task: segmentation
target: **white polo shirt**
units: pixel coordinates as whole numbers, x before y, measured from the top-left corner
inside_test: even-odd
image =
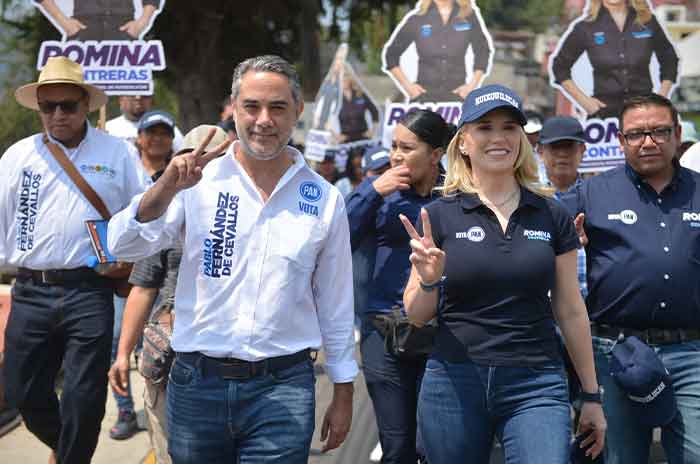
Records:
[[[183,253],[176,291],[176,317],[172,345],[179,352],[199,351],[214,357],[232,357],[252,361],[294,353],[307,348],[325,348],[327,373],[333,382],[350,382],[359,371],[354,358],[352,269],[348,222],[343,199],[338,190],[309,168],[299,152],[289,147],[294,163],[284,174],[267,202],[263,201],[253,182],[234,157],[235,143],[225,155],[210,162],[203,171],[203,178],[196,186],[180,192],[162,217],[148,223],[139,223],[135,219],[141,196],[134,198],[130,206],[112,219],[109,226],[109,245],[111,252],[122,259],[137,260],[183,241]]]
[[[131,121],[123,115],[106,122],[105,129],[108,133],[115,136],[126,140],[135,145],[138,134],[138,121]],[[183,135],[177,126],[175,126],[174,131],[175,135],[173,141],[173,152],[176,152],[180,150],[184,142]]]
[[[0,265],[4,264],[37,270],[70,269],[86,265],[88,258],[94,254],[85,224],[87,219],[101,219],[100,215],[83,195],[43,143],[43,134],[35,134],[12,145],[0,159]],[[54,139],[81,174],[102,199],[109,211],[113,214],[125,207],[134,195],[143,192],[147,176],[141,167],[135,149],[122,140],[95,129],[88,124],[87,134],[78,147],[69,149]]]

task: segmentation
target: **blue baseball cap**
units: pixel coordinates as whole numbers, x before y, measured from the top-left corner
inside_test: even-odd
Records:
[[[157,110],[144,113],[138,123],[137,128],[139,132],[158,125],[163,125],[167,127],[173,136],[174,136],[175,121],[172,115],[164,111]]]
[[[550,118],[545,121],[539,135],[539,143],[544,145],[564,140],[569,140],[582,143],[586,143],[584,130],[581,124],[576,118],[568,116],[556,116]]]
[[[648,426],[652,427],[665,426],[673,420],[677,412],[677,406],[673,387],[670,378],[669,373],[655,351],[635,336],[629,336],[614,346],[610,366],[610,372],[619,387],[626,393],[630,405],[636,412],[635,417]]]
[[[375,171],[384,167],[390,163],[390,158],[388,150],[382,146],[370,146],[365,150],[361,164],[363,172],[371,170]]]
[[[521,126],[527,125],[527,119],[522,110],[522,100],[513,90],[501,85],[488,85],[476,89],[470,92],[465,99],[463,103],[458,128],[467,123],[473,122],[477,120],[487,113],[495,109],[504,107],[512,110],[516,116]]]

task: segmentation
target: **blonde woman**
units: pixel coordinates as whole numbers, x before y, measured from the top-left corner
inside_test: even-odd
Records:
[[[537,173],[532,150],[521,127],[526,123],[519,97],[508,88],[490,85],[471,92],[464,103],[459,131],[448,147],[448,169],[442,197],[423,209],[418,232],[406,217],[401,218],[411,239],[411,272],[403,299],[409,319],[419,326],[438,316],[438,330],[434,352],[427,363],[418,403],[418,424],[429,463],[487,463],[494,436],[503,444],[506,462],[562,464],[569,463],[570,415],[566,379],[554,324],[556,319],[585,392],[579,429],[587,455],[595,457],[603,450],[606,424],[594,367],[588,316],[579,291],[576,270],[576,250],[579,244],[572,220],[562,206],[536,189]]]
[[[617,117],[624,100],[633,96],[649,94],[654,90],[664,96],[668,96],[678,75],[678,57],[666,34],[654,16],[646,0],[590,0],[583,15],[573,26],[560,44],[552,63],[552,74],[554,79],[578,104],[591,117]],[[593,69],[593,95],[587,95],[571,77],[571,67],[585,51]],[[661,83],[659,89],[654,89],[649,67],[653,54],[659,62],[659,79]]]
[[[473,89],[479,86],[490,67],[492,47],[478,13],[474,8],[472,0],[421,0],[413,11],[407,15],[391,36],[384,49],[384,70],[389,73],[405,95],[412,101],[438,102],[443,101],[460,101]],[[411,44],[415,44],[418,57],[417,65],[418,69],[416,82],[410,81],[399,63],[401,56]],[[468,83],[465,59],[467,51],[471,45],[474,57],[473,72]]]

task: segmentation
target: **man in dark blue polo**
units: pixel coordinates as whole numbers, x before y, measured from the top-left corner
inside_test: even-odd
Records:
[[[662,425],[662,441],[669,463],[700,463],[700,258],[700,175],[680,166],[675,155],[680,142],[681,133],[676,110],[668,99],[652,94],[626,100],[620,115],[620,141],[626,156],[626,164],[586,181],[563,199],[576,215],[577,230],[586,248],[588,287],[587,306],[590,314],[598,380],[605,389],[604,408],[608,423],[606,458],[608,464],[647,462],[652,432],[643,408],[635,408],[634,399],[621,389],[610,374],[611,350],[621,336],[636,335],[654,349],[668,371],[676,395],[677,412],[671,421]]]

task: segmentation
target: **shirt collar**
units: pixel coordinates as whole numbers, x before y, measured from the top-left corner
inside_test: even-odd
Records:
[[[678,188],[680,183],[684,180],[680,163],[678,159],[674,157],[672,161],[674,169],[674,173],[670,183],[668,185],[664,190],[669,189],[674,191]],[[628,178],[636,185],[647,185],[647,182],[633,169],[629,163],[625,162],[625,172]]]
[[[521,206],[526,205],[536,208],[543,208],[546,204],[545,198],[537,194],[522,186],[520,186],[520,193],[521,195],[518,210]],[[485,205],[479,198],[476,193],[459,193],[459,200],[464,210],[473,210]]]

